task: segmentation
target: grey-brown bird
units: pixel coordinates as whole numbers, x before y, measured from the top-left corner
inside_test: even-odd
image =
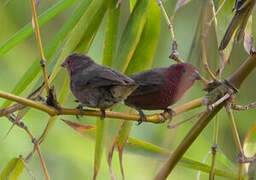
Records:
[[[77,99],[81,103],[77,108],[81,108],[84,106],[95,108],[99,108],[102,112],[105,118],[105,110],[112,107],[123,100],[138,87],[135,82],[135,81],[125,75],[118,72],[114,70],[109,67],[100,65],[95,63],[89,56],[83,54],[75,53],[68,56],[62,64],[62,66],[66,68],[70,77],[70,88],[72,93]]]

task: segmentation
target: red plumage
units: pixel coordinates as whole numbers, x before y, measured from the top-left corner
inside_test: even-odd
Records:
[[[164,110],[170,112],[169,106],[176,103],[185,93],[189,89],[190,89],[196,80],[201,79],[200,75],[197,70],[195,66],[187,63],[182,63],[178,64],[175,64],[165,68],[156,68],[141,72],[130,76],[139,86],[138,88],[129,95],[125,101],[125,104],[134,108],[139,111],[142,120],[145,119],[145,114],[141,111],[142,109],[149,110]]]

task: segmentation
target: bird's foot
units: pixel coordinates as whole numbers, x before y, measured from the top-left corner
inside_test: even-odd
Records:
[[[145,115],[142,110],[138,110],[140,117],[140,118],[137,125],[140,125],[142,122],[147,120],[146,116]]]
[[[86,105],[82,104],[80,104],[75,108],[79,109],[82,115],[85,115],[85,112],[86,110],[82,108]],[[79,115],[76,115],[76,117],[79,121],[80,119]]]
[[[169,119],[167,127],[169,128],[170,122],[171,124],[172,119],[175,114],[175,113],[176,112],[171,109],[167,108],[163,110],[165,111],[162,113],[161,112],[162,117],[166,118],[166,116],[164,116],[164,113],[168,113],[169,115]]]
[[[104,118],[105,120],[106,114],[105,110],[101,109],[100,112],[101,110],[102,116],[100,118],[103,122]]]
[[[246,157],[243,152],[240,152],[238,155],[238,162],[241,163],[251,163],[256,161],[256,158],[254,157]]]

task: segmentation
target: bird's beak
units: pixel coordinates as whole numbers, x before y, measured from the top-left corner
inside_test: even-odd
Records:
[[[197,80],[201,80],[202,78],[200,74],[197,70],[194,70],[193,73],[193,77]]]
[[[63,67],[67,66],[66,65],[65,61],[60,65]]]

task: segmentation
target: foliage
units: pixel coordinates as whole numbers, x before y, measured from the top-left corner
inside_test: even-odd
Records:
[[[33,32],[38,30],[33,22],[29,22],[31,18],[29,2],[21,9],[16,1],[0,1],[0,17],[2,23],[8,30],[3,31],[0,36],[0,63],[3,70],[0,73],[0,96],[2,105],[0,110],[1,124],[1,137],[6,133],[9,126],[6,119],[22,129],[14,128],[9,135],[0,141],[1,148],[0,153],[0,179],[27,179],[31,176],[41,179],[48,174],[54,179],[104,179],[108,176],[113,179],[154,179],[164,179],[154,175],[165,172],[166,178],[176,164],[168,164],[169,160],[177,157],[178,167],[169,177],[173,179],[187,179],[196,178],[197,171],[206,172],[200,178],[212,177],[234,179],[241,178],[255,178],[255,162],[246,165],[244,174],[243,164],[235,161],[238,153],[243,152],[252,159],[255,154],[255,125],[251,121],[255,111],[233,113],[233,109],[246,110],[255,107],[253,103],[245,108],[241,106],[235,106],[235,103],[248,103],[256,96],[253,90],[253,77],[239,88],[243,81],[255,66],[253,62],[238,78],[233,73],[241,65],[245,58],[249,56],[247,62],[254,58],[255,17],[255,11],[242,17],[248,20],[243,41],[236,42],[233,38],[224,51],[219,51],[218,47],[233,15],[232,10],[234,3],[215,0],[163,1],[162,8],[160,0],[56,0],[53,6],[46,1],[39,1],[38,16],[43,47],[43,53],[46,59],[46,69],[50,85],[55,87],[51,95],[57,94],[57,100],[60,107],[73,107],[59,110],[45,105],[39,101],[41,96],[49,96],[45,86],[40,64],[39,51],[36,44],[39,40],[33,37]],[[155,122],[156,124],[145,122],[138,127],[130,120],[137,121],[138,117],[122,104],[106,114],[108,118],[102,122],[99,118],[100,112],[88,111],[86,116],[79,122],[72,116],[59,116],[63,115],[79,115],[69,90],[68,77],[59,66],[65,57],[72,52],[86,53],[93,57],[97,62],[114,68],[119,71],[128,75],[154,67],[167,66],[175,62],[168,58],[171,53],[178,52],[178,58],[196,65],[206,79],[212,79],[219,83],[218,79],[225,79],[234,83],[229,86],[224,83],[208,86],[210,93],[204,96],[204,101],[191,101],[207,93],[202,91],[203,84],[198,83],[193,88],[174,109],[177,115],[182,113],[182,119],[191,115],[188,111],[203,105],[202,110],[212,108],[212,111],[206,111],[193,126],[189,123],[174,129],[167,129],[166,124],[157,124],[161,122],[160,114],[149,115],[149,122]],[[213,148],[211,154],[212,160],[201,162],[204,157],[214,144],[218,145],[216,156]],[[211,123],[206,126],[217,113],[219,119],[214,129]],[[231,102],[232,98],[237,97],[232,86],[240,89],[240,93],[236,100]],[[230,95],[217,105],[213,103],[227,94]],[[237,131],[245,138],[242,148]],[[26,19],[27,24],[22,27],[18,23],[22,18]],[[49,119],[44,129],[40,119]],[[178,43],[178,50],[172,47],[174,40]],[[33,154],[35,150],[39,154],[40,162]],[[120,156],[118,161],[115,155],[115,147]],[[227,113],[219,112],[225,105]],[[12,104],[11,100],[27,105]],[[245,3],[255,4],[255,0],[249,0]],[[28,134],[31,139],[24,137],[23,132]],[[192,127],[191,134],[185,133]],[[231,135],[233,129],[235,141]],[[241,120],[236,125],[234,120]],[[46,10],[41,14],[41,8]],[[233,125],[228,124],[228,118]],[[17,153],[22,155],[17,158]],[[185,101],[190,103],[183,105]],[[49,113],[50,119],[45,113]],[[189,151],[183,156],[189,147]],[[161,169],[159,163],[163,164]],[[229,94],[231,88],[233,92]]]

